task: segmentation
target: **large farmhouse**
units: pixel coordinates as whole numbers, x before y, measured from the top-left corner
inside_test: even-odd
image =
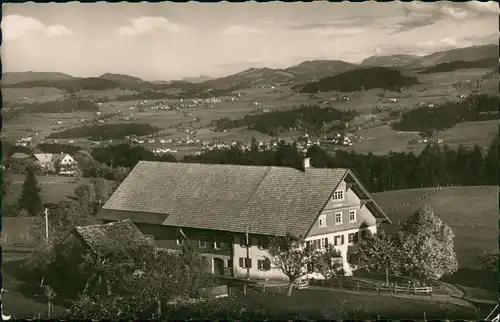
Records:
[[[305,237],[306,241],[322,249],[328,244],[334,244],[342,253],[344,268],[348,275],[352,271],[347,261],[347,248],[358,241],[366,229],[376,233],[378,223],[389,220],[359,181],[349,169],[319,169],[309,167],[309,159],[305,159],[303,171],[282,167],[177,163],[140,161],[99,212],[96,217],[105,223],[127,219],[132,220],[143,233],[154,240],[156,246],[174,251],[180,250],[183,245],[189,244],[199,253],[209,258],[213,273],[238,277],[286,279],[285,275],[270,263],[266,249],[270,236],[283,236],[288,233]]]

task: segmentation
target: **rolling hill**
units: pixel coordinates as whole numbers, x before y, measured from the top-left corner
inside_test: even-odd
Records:
[[[361,65],[368,66],[403,68],[428,68],[439,64],[457,61],[476,61],[493,58],[498,59],[498,44],[490,44],[488,45],[473,46],[441,51],[424,56],[410,55],[400,55],[378,56],[374,56],[364,59]]]
[[[423,57],[413,67],[417,68],[422,67],[428,67],[443,63],[455,61],[474,61],[481,60],[489,58],[494,58],[498,59],[498,50],[499,48],[497,44],[492,44],[490,45],[474,46],[455,49],[437,52]]]
[[[455,235],[455,249],[457,253],[460,267],[476,267],[476,257],[483,251],[495,249],[498,244],[498,187],[492,186],[469,186],[465,187],[447,187],[433,194],[428,193],[436,188],[400,190],[372,194],[375,200],[388,214],[393,224],[382,224],[381,229],[389,233],[394,233],[402,221],[419,209],[429,205],[434,209],[436,215],[452,228]],[[396,206],[397,210],[390,213],[389,209]]]
[[[315,60],[313,61],[306,61],[294,66],[289,67],[285,69],[257,68],[251,68],[235,74],[224,77],[202,82],[200,84],[206,87],[213,88],[227,88],[232,87],[241,88],[247,86],[259,86],[284,84],[288,85],[307,82],[334,75],[357,68],[358,65],[338,60]]]
[[[56,72],[36,72],[28,71],[26,72],[11,72],[3,73],[1,81],[2,85],[19,83],[26,82],[45,82],[62,81],[66,81],[76,79],[72,76],[67,74]]]
[[[304,93],[310,93],[334,91],[345,92],[352,92],[357,91],[363,88],[367,90],[368,89],[378,88],[398,91],[403,87],[407,87],[418,83],[418,80],[414,77],[405,76],[399,71],[394,69],[382,67],[368,67],[366,68],[361,68],[345,72],[337,75],[324,78],[314,82],[310,82],[305,85],[298,91]]]
[[[435,65],[424,70],[419,72],[419,74],[428,74],[433,73],[448,72],[457,70],[462,69],[485,68],[493,68],[498,67],[498,58],[492,57],[494,58],[487,58],[479,60],[469,61],[464,61],[462,60],[442,63]]]
[[[251,68],[241,72],[220,78],[211,79],[207,76],[189,77],[179,81],[167,81],[149,82],[136,77],[119,74],[106,73],[98,77],[78,78],[62,73],[44,73],[32,72],[4,73],[2,81],[2,87],[28,88],[35,87],[54,87],[68,91],[87,90],[102,90],[123,87],[133,90],[161,90],[179,88],[190,94],[200,93],[208,90],[225,92],[242,88],[269,85],[289,85],[306,84],[305,89],[307,91],[315,86],[326,87],[321,90],[329,90],[325,84],[333,81],[339,83],[331,88],[345,88],[341,91],[349,91],[356,90],[364,84],[354,84],[351,76],[360,73],[369,78],[373,76],[382,77],[390,76],[388,73],[384,74],[381,69],[375,72],[373,68],[422,69],[456,61],[469,62],[486,62],[490,64],[494,59],[498,59],[498,44],[461,48],[439,52],[425,56],[404,55],[374,56],[367,58],[359,65],[339,60],[321,60],[305,61],[297,65],[283,69],[259,68]],[[396,86],[398,82],[407,84],[402,77],[392,85],[384,84],[373,87],[368,79],[364,83],[365,88],[385,88],[389,86]],[[317,85],[309,85],[316,80]],[[358,72],[364,68],[365,72]],[[353,71],[354,74],[345,74]],[[339,75],[340,78],[331,78]],[[397,75],[393,72],[391,77]]]
[[[403,68],[410,65],[417,63],[421,58],[420,56],[412,55],[390,55],[388,56],[372,56],[367,58],[362,61],[361,65],[363,66],[384,67]]]
[[[182,81],[188,82],[191,83],[199,83],[213,79],[214,78],[204,75],[199,75],[201,76],[193,77],[186,77],[181,80]]]
[[[313,61],[306,61],[294,66],[284,69],[284,71],[294,74],[297,82],[314,81],[326,77],[331,76],[351,70],[352,70],[358,67],[358,65],[339,60],[315,60]]]
[[[106,73],[98,77],[99,78],[108,80],[113,81],[119,83],[140,83],[145,82],[140,78],[122,74],[121,74]]]

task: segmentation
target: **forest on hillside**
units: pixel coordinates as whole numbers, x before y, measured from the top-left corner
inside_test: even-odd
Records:
[[[355,152],[337,151],[332,156],[320,147],[314,146],[308,150],[307,156],[311,158],[311,166],[321,168],[351,168],[361,181],[370,192],[379,192],[391,190],[430,187],[452,184],[463,185],[498,185],[498,137],[492,141],[486,153],[477,145],[472,149],[467,149],[462,146],[455,150],[446,146],[428,145],[419,156],[412,153],[398,153],[392,152],[387,155],[360,154]],[[220,151],[210,151],[198,156],[186,156],[182,162],[191,162],[235,164],[286,166],[301,169],[302,165],[303,154],[297,151],[293,145],[282,144],[275,150],[259,151],[256,147],[249,151],[242,151],[236,148]]]
[[[392,123],[392,129],[399,131],[417,131],[424,132],[445,130],[453,127],[459,123],[469,121],[476,121],[493,120],[498,119],[499,97],[485,94],[473,95],[461,101],[449,101],[434,107],[429,107],[425,106],[416,108],[403,113],[399,121]]]
[[[321,168],[351,168],[363,184],[371,192],[379,192],[392,190],[431,187],[454,184],[466,186],[485,185],[498,185],[499,172],[498,168],[499,140],[500,136],[496,136],[486,150],[476,146],[472,149],[467,149],[460,145],[457,149],[452,149],[446,145],[429,145],[418,155],[408,152],[397,153],[393,152],[386,155],[362,154],[354,152],[337,151],[333,154],[328,153],[320,147],[314,146],[309,149],[306,155],[311,158],[311,166]],[[288,144],[282,141],[275,149],[262,149],[258,147],[256,140],[252,140],[251,148],[245,152],[238,146],[225,149],[207,151],[199,155],[189,155],[180,160],[169,154],[157,155],[139,145],[121,144],[95,148],[91,150],[91,155],[95,162],[88,163],[94,168],[82,169],[84,176],[99,176],[104,174],[106,178],[113,179],[115,175],[113,171],[133,167],[141,160],[152,161],[187,162],[219,164],[257,165],[264,166],[281,166],[302,169],[304,154],[298,151],[295,144]]]
[[[377,88],[389,90],[399,91],[403,88],[406,88],[418,83],[418,78],[405,76],[399,71],[394,69],[382,67],[370,67],[368,68],[362,68],[349,71],[333,76],[323,78],[317,81],[306,84],[298,91],[302,93],[312,93],[333,91],[346,92],[353,92],[363,89],[367,90]]]
[[[445,72],[449,72],[461,69],[484,68],[493,68],[498,67],[498,58],[487,58],[479,60],[471,61],[462,61],[458,60],[450,62],[443,63],[437,64],[424,70],[419,72],[419,74],[427,74]]]
[[[397,153],[393,152],[386,155],[362,154],[354,152],[338,151],[333,155],[327,152],[320,147],[314,146],[308,150],[307,156],[311,158],[311,166],[321,168],[351,168],[361,181],[370,192],[379,192],[391,190],[430,187],[453,184],[466,186],[483,185],[498,185],[498,169],[499,137],[497,136],[486,151],[476,145],[473,149],[467,149],[460,145],[457,149],[452,149],[446,145],[429,145],[418,155],[408,152]],[[156,155],[140,146],[123,144],[106,147],[93,148],[92,155],[95,160],[112,168],[123,167],[132,168],[139,160],[155,161],[184,162],[272,166],[281,166],[302,169],[304,154],[298,151],[295,145],[282,142],[274,149],[262,149],[258,147],[256,140],[252,140],[251,150],[244,151],[238,146],[226,149],[207,151],[199,155],[189,155],[178,161],[173,155],[166,154],[161,156]]]
[[[71,97],[65,99],[46,102],[40,102],[28,104],[20,104],[4,103],[2,114],[3,119],[8,120],[15,119],[24,114],[54,113],[62,113],[85,112],[94,112],[99,111],[99,107],[93,102],[89,100],[83,100]]]
[[[88,138],[97,141],[115,139],[120,139],[126,136],[142,136],[156,133],[162,129],[149,124],[135,123],[124,123],[121,124],[87,125],[68,129],[58,132],[51,133],[48,137],[50,139],[75,138]]]
[[[300,107],[282,111],[273,111],[256,115],[247,115],[239,119],[231,120],[227,117],[212,121],[211,125],[215,127],[216,131],[221,131],[229,129],[243,127],[273,136],[276,136],[286,131],[302,131],[316,135],[323,135],[327,128],[327,124],[335,121],[348,122],[356,115],[354,111],[340,111],[331,107],[324,108],[317,105],[312,105],[308,106],[302,105]]]

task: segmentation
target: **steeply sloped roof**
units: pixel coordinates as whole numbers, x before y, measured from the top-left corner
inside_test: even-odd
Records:
[[[24,159],[29,157],[30,156],[24,153],[17,152],[15,153],[11,156],[11,158],[18,159]]]
[[[34,154],[34,157],[41,163],[50,163],[52,160],[53,154]]]
[[[289,232],[296,235],[305,235],[326,203],[333,191],[348,172],[348,169],[323,169],[309,168],[305,171],[282,167],[201,164],[140,161],[99,212],[98,218],[113,220],[128,218],[127,212],[140,212],[144,217],[151,213],[168,215],[162,225],[240,232],[245,232],[248,224],[249,233],[271,235],[283,235]],[[117,218],[120,214],[125,217]]]
[[[100,225],[79,226],[75,227],[75,231],[82,239],[92,252],[99,254],[106,254],[113,251],[117,245],[123,245],[125,241],[126,243],[143,244],[148,243],[147,239],[135,225],[131,220],[122,220],[116,222]]]

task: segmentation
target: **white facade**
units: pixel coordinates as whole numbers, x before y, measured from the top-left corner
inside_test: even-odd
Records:
[[[318,217],[305,238],[306,242],[312,242],[316,241],[320,244],[320,249],[326,246],[324,239],[327,239],[328,244],[333,244],[336,249],[341,253],[343,266],[346,275],[352,275],[353,270],[348,261],[347,254],[349,246],[354,244],[348,241],[353,238],[360,240],[362,236],[362,231],[369,231],[373,234],[377,233],[377,223],[376,218],[360,197],[355,193],[347,182],[342,181]],[[271,265],[270,269],[266,270],[258,266],[258,261],[263,260],[270,257],[267,251],[259,247],[259,236],[250,236],[250,246],[247,254],[247,247],[241,245],[239,237],[235,238],[233,245],[233,270],[235,277],[247,277],[249,272],[251,278],[266,279],[277,279],[288,280],[281,270]],[[247,270],[245,263],[242,268],[240,260],[249,257],[251,262],[251,267]],[[309,277],[317,279],[325,278],[319,273],[309,274]]]

